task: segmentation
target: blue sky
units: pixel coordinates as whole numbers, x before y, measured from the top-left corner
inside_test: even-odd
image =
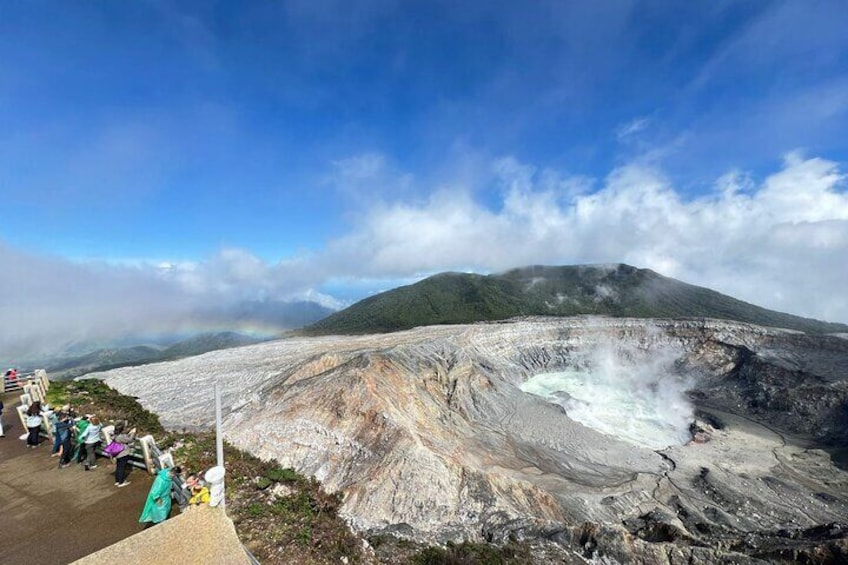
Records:
[[[192,296],[293,298],[312,296],[336,305],[440,270],[494,271],[525,264],[628,261],[775,308],[848,322],[848,306],[830,282],[844,280],[848,213],[843,175],[848,157],[848,4],[842,1],[544,2],[335,1],[149,2],[7,2],[0,5],[0,199],[6,222],[0,233],[0,259],[5,273],[25,264],[35,277],[47,271],[100,273],[104,289],[118,278],[169,283]],[[34,298],[26,288],[6,288],[5,313],[23,317],[16,304]],[[741,214],[729,234],[714,216],[718,213]],[[775,285],[785,271],[812,270],[809,281],[794,275]],[[598,201],[612,214],[580,215]],[[780,247],[771,236],[794,226],[794,231]],[[70,273],[58,293],[77,287]],[[656,240],[656,229],[677,241]]]

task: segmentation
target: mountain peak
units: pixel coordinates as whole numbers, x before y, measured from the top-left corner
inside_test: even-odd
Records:
[[[724,319],[798,330],[811,333],[846,332],[848,326],[818,321],[773,311],[741,301],[706,288],[688,284],[652,271],[621,263],[556,266],[536,265],[517,268],[493,275],[458,273],[440,273],[411,285],[397,288],[365,299],[306,328],[307,334],[354,334],[388,332],[426,325],[467,323],[502,320],[517,316],[558,316],[601,315],[619,317],[658,318],[698,317]]]

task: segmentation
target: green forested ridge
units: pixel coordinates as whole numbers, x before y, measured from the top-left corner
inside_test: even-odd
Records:
[[[662,276],[650,270],[620,265],[563,266],[537,266],[521,268],[494,275],[444,273],[430,277],[412,285],[401,287],[367,298],[304,329],[307,335],[390,332],[424,325],[465,323],[502,320],[517,316],[544,315],[551,316],[604,315],[618,317],[648,317],[657,318],[706,317],[739,321],[816,333],[848,331],[848,326],[799,317],[762,308],[707,289]]]

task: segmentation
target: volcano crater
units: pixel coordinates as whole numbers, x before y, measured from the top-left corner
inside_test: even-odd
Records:
[[[427,541],[532,539],[557,544],[582,556],[603,555],[622,561],[673,562],[672,554],[703,563],[768,561],[785,551],[838,556],[846,550],[844,520],[848,513],[848,475],[830,457],[848,445],[848,340],[835,336],[816,336],[747,324],[706,319],[668,320],[589,318],[531,318],[500,323],[425,327],[393,334],[286,339],[154,365],[119,369],[97,375],[122,392],[136,396],[171,428],[212,424],[211,398],[179,395],[183,390],[210,390],[215,381],[224,385],[225,435],[233,444],[317,478],[329,490],[344,493],[343,513],[355,529],[366,533],[391,532]],[[581,373],[580,386],[527,390],[541,375]],[[629,425],[662,412],[673,416],[656,420],[657,428]],[[674,441],[647,442],[667,426]],[[580,398],[578,389],[596,386]]]

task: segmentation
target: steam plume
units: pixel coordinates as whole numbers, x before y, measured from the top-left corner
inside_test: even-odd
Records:
[[[658,349],[641,347],[619,341],[615,342],[607,340],[598,343],[576,359],[573,366],[564,371],[536,375],[521,386],[522,390],[542,397],[563,407],[572,419],[594,429],[635,444],[659,450],[670,445],[685,443],[689,438],[689,425],[693,418],[693,409],[685,394],[691,383],[690,379],[676,371],[676,362],[682,353],[672,346],[664,346]]]

